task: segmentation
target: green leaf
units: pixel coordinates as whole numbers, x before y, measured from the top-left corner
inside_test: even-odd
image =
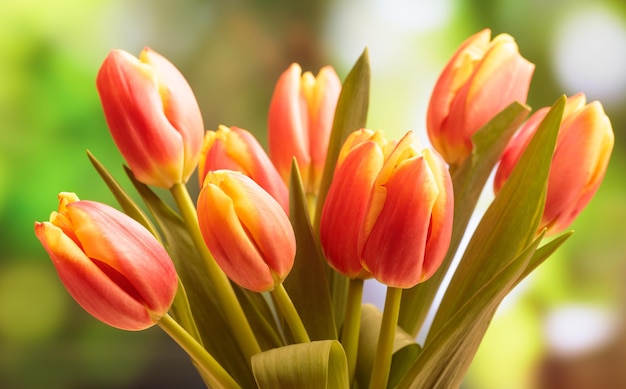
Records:
[[[281,331],[274,317],[274,306],[270,307],[268,300],[272,298],[266,293],[260,294],[240,287],[232,282],[231,284],[243,310],[250,323],[262,349],[267,349],[284,345],[284,340],[281,336]]]
[[[366,127],[368,108],[369,108],[370,72],[369,54],[366,48],[347,76],[342,86],[336,109],[322,178],[318,195],[314,221],[314,228],[315,236],[319,236],[319,222],[324,202],[334,174],[335,165],[341,148],[348,135],[354,131]],[[344,276],[327,267],[333,312],[345,312],[348,284],[348,279]],[[340,328],[343,321],[343,314],[335,314],[336,328]]]
[[[538,249],[531,259],[531,260],[521,276],[520,277],[517,282],[518,283],[526,277],[535,269],[542,263],[560,247],[573,233],[573,231],[569,231],[564,233],[559,236]]]
[[[541,234],[518,256],[504,267],[488,281],[479,285],[475,293],[468,298],[465,302],[450,318],[436,335],[429,340],[414,364],[408,371],[397,388],[421,388],[444,389],[460,387],[463,378],[498,306],[514,285],[527,266],[541,239]]]
[[[433,322],[429,336],[436,334],[445,323],[483,283],[490,279],[512,260],[534,239],[543,213],[548,176],[565,102],[564,97],[557,101],[541,123],[537,131],[508,180],[485,213],[469,243],[447,290]]]
[[[101,163],[96,158],[89,150],[87,153],[88,157],[95,168],[126,214],[140,223],[150,231],[157,239],[161,239],[153,224],[140,208],[123,189],[115,179]]]
[[[345,354],[339,342],[335,340],[325,340],[308,343],[295,344],[266,351],[252,357],[252,367],[259,389],[293,388],[304,389],[335,389],[344,389],[349,387],[348,370]]]
[[[293,268],[283,283],[300,316],[311,340],[337,339],[337,335],[326,274],[326,265],[317,240],[314,236],[307,208],[306,196],[297,165],[294,160],[292,164],[290,186],[290,219],[296,236],[297,250]]]
[[[369,103],[370,80],[371,76],[368,50],[366,48],[345,79],[338,100],[327,152],[323,175],[318,196],[315,219],[316,226],[315,230],[319,232],[319,219],[324,201],[332,180],[336,163],[341,147],[350,133],[366,126]]]
[[[498,114],[477,132],[473,135],[472,140],[474,147],[471,155],[457,170],[453,176],[454,197],[455,205],[452,237],[449,250],[440,268],[429,280],[404,291],[400,308],[399,325],[405,330],[414,336],[418,333],[427,314],[444,277],[454,257],[484,186],[493,168],[500,158],[510,139],[530,111],[529,107],[514,102]]]
[[[363,304],[361,312],[361,331],[359,335],[359,344],[357,364],[355,375],[359,388],[368,388],[369,384],[377,347],[382,318],[382,313],[378,308],[371,304]],[[412,366],[419,355],[421,351],[421,347],[416,343],[413,337],[398,327],[395,335],[389,382],[389,387],[394,387]]]

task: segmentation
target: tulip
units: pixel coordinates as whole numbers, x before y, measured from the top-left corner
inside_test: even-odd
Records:
[[[274,166],[262,147],[251,133],[243,129],[236,127],[219,126],[218,131],[206,131],[198,169],[198,174],[201,188],[205,177],[209,171],[227,169],[241,172],[251,178],[276,199],[287,214],[289,210],[289,197],[288,190]]]
[[[427,113],[427,129],[430,140],[434,147],[451,166],[459,166],[472,151],[471,136],[499,112],[515,101],[525,103],[534,66],[520,55],[516,44],[512,37],[506,34],[500,34],[490,41],[490,29],[485,29],[466,40],[454,54],[437,81],[431,97]]]
[[[191,89],[181,73],[167,59],[146,47],[137,58],[122,50],[114,50],[107,57],[101,67],[97,77],[97,86],[107,123],[115,143],[126,160],[136,178],[143,183],[169,189],[175,184],[186,182],[197,165],[202,144],[204,128],[199,107]]]
[[[208,172],[197,203],[199,226],[206,245],[218,264],[229,278],[240,286],[256,292],[270,291],[287,276],[293,266],[295,255],[295,236],[288,217],[277,201],[250,178],[239,172],[224,170]]]
[[[547,229],[546,236],[553,235],[563,231],[571,224],[593,197],[604,177],[614,144],[614,135],[611,124],[600,103],[595,101],[586,105],[586,96],[580,93],[567,99],[563,117],[560,126],[548,180],[546,202],[539,230]],[[508,145],[503,155],[494,180],[494,189],[496,193],[502,188],[549,109],[546,107],[539,110],[528,119]]]
[[[338,272],[352,279],[372,277],[369,273],[363,269],[357,247],[358,236],[374,181],[383,164],[387,142],[381,131],[374,132],[370,130],[359,130],[352,133],[346,140],[340,151],[332,182],[325,200],[320,221],[320,240],[326,258],[330,266]]]
[[[35,222],[35,233],[50,257],[64,286],[72,296],[87,312],[108,325],[125,330],[141,330],[151,326],[166,314],[173,301],[178,285],[177,275],[173,264],[165,249],[148,230],[127,215],[105,204],[89,201],[81,201],[72,193],[60,193],[58,212],[53,212],[48,222]]]
[[[399,142],[386,159],[374,182],[358,239],[358,249],[361,254],[362,265],[374,278],[390,287],[397,288],[409,288],[428,279],[438,268],[442,262],[450,244],[453,212],[453,191],[451,178],[444,160],[436,153],[428,149],[420,150],[416,137],[412,132],[408,132]]]
[[[309,72],[302,73],[299,65],[294,63],[281,75],[276,85],[269,109],[268,128],[268,138],[270,157],[284,181],[288,182],[293,158],[295,157],[307,193],[316,195],[320,185],[325,162],[329,138],[332,127],[336,105],[341,88],[341,82],[332,67],[328,66],[322,68],[316,78]]]

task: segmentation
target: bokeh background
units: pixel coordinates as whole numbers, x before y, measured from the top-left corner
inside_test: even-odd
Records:
[[[343,0],[304,1],[100,0],[84,1],[2,0],[0,8],[0,388],[201,388],[201,383],[186,356],[157,328],[133,334],[109,328],[83,312],[64,290],[48,258],[33,234],[33,221],[46,219],[57,206],[57,192],[74,191],[82,198],[116,204],[86,158],[85,149],[91,150],[125,186],[122,160],[107,132],[94,83],[98,67],[111,48],[122,48],[136,55],[146,45],[168,57],[187,77],[198,98],[208,130],[220,124],[236,125],[254,132],[265,143],[266,114],[275,80],[294,61],[315,72],[323,65],[332,64],[343,79],[366,45],[369,49],[372,67],[372,90],[368,127],[399,134],[410,128],[423,134],[428,96],[440,71],[459,43],[472,34],[486,27],[515,36],[523,55],[537,65],[528,102],[535,109],[551,104],[562,94],[586,93],[589,100],[601,100],[613,124],[617,143],[607,176],[595,198],[573,226],[577,233],[502,304],[471,368],[463,388],[497,389],[554,388],[626,388],[626,236],[622,224],[626,218],[624,167],[624,128],[626,121],[626,6],[622,0],[481,1],[445,0]]]

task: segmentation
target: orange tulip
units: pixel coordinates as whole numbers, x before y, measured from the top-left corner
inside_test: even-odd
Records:
[[[525,103],[534,66],[520,55],[516,44],[512,37],[506,34],[501,34],[490,40],[490,30],[485,29],[466,40],[455,53],[438,79],[431,97],[427,113],[427,127],[429,138],[434,147],[450,165],[459,166],[472,151],[471,136],[499,112],[515,101]]]
[[[374,182],[358,239],[358,249],[361,254],[362,265],[375,279],[388,286],[399,288],[409,288],[428,279],[438,268],[442,262],[450,244],[453,212],[453,191],[451,178],[444,160],[436,153],[428,149],[420,150],[417,140],[412,132],[408,132],[386,159]]]
[[[261,292],[271,290],[287,276],[293,266],[296,246],[295,237],[289,219],[277,201],[250,178],[239,172],[227,170],[209,171],[198,199],[198,219],[201,231],[206,244],[218,264],[229,278],[239,285],[252,291]]]
[[[310,194],[317,194],[325,162],[329,138],[332,127],[336,105],[341,88],[341,82],[332,67],[328,66],[321,69],[316,78],[309,71],[303,74],[299,65],[294,63],[281,75],[276,85],[269,109],[268,130],[268,138],[270,157],[284,181],[288,182],[293,158],[295,158],[300,171],[306,192]]]
[[[262,147],[250,132],[237,127],[231,127],[219,126],[218,131],[206,131],[198,169],[198,174],[201,188],[207,172],[214,170],[228,169],[241,172],[251,178],[276,199],[287,214],[289,210],[289,198],[288,189]]]
[[[115,50],[110,53],[102,65],[97,77],[97,86],[106,119],[114,141],[137,179],[146,184],[165,188],[169,188],[178,183],[186,182],[197,166],[204,132],[204,127],[199,107],[191,89],[181,73],[167,59],[146,47],[141,53],[138,59],[124,51]]]
[[[564,114],[560,127],[548,181],[545,209],[539,229],[547,228],[546,235],[554,235],[566,229],[590,201],[598,189],[606,171],[614,143],[614,136],[611,124],[600,103],[595,101],[586,105],[586,96],[580,93],[567,99]],[[497,194],[512,172],[539,125],[550,108],[546,107],[539,110],[529,118],[509,144],[503,155],[494,179],[494,189]]]
[[[58,212],[53,212],[49,222],[35,222],[35,233],[50,256],[61,280],[70,294],[87,312],[108,325],[125,330],[141,330],[151,326],[168,312],[177,290],[178,281],[174,265],[162,245],[140,224],[125,214],[104,204],[88,201],[81,201],[72,193],[61,193]]]
[[[370,274],[363,269],[357,245],[358,235],[362,224],[373,183],[384,162],[387,141],[381,131],[359,130],[352,133],[346,140],[340,152],[332,182],[326,197],[320,220],[320,238],[325,256],[330,266],[340,273],[350,278],[369,278]]]

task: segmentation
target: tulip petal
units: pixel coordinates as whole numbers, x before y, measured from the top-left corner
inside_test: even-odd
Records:
[[[68,291],[72,296],[85,310],[98,319],[114,327],[127,330],[139,330],[147,328],[154,324],[148,312],[140,301],[133,298],[117,284],[113,281],[59,228],[48,222],[35,223],[35,233],[50,256],[61,280]]]
[[[320,238],[325,255],[330,265],[340,273],[350,278],[370,276],[364,273],[358,249],[358,236],[365,213],[373,183],[384,162],[384,158],[382,150],[374,141],[369,141],[356,146],[345,158],[335,172],[332,182],[326,197],[320,223]]]
[[[421,282],[426,280],[431,277],[441,264],[448,250],[450,244],[452,232],[454,208],[454,197],[452,180],[444,160],[435,152],[429,149],[424,149],[423,154],[424,158],[428,165],[439,190],[435,201],[432,208],[432,213],[425,251]]]
[[[300,92],[302,68],[294,62],[279,78],[275,88],[274,94],[270,103],[268,118],[268,140],[270,157],[285,183],[289,177],[292,160],[294,157],[298,162],[299,166],[310,166],[309,150],[308,111],[305,98]],[[304,182],[308,177],[308,169],[300,169]]]
[[[235,210],[241,223],[252,241],[255,242],[257,248],[267,264],[275,275],[282,279],[288,274],[292,267],[295,254],[295,236],[288,218],[285,213],[277,203],[267,192],[262,190],[250,179],[243,175],[230,175],[225,177],[220,187],[233,201]]]
[[[232,281],[248,289],[259,292],[271,290],[274,286],[274,281],[270,269],[262,258],[258,248],[254,245],[249,237],[249,233],[242,224],[236,212],[234,202],[221,188],[212,183],[207,183],[201,192],[198,201],[199,222],[206,244],[219,265]]]
[[[422,280],[423,261],[429,260],[425,256],[428,232],[431,224],[432,209],[439,192],[436,182],[423,157],[415,157],[401,162],[392,176],[380,189],[386,192],[384,204],[369,234],[362,244],[362,261],[365,268],[379,281],[391,287],[406,288],[412,287]]]
[[[319,187],[321,180],[327,153],[329,140],[339,95],[341,91],[342,85],[340,80],[334,69],[330,66],[325,66],[319,72],[315,80],[314,92],[312,97],[308,100],[312,113],[309,124],[309,152],[311,160],[314,187]]]
[[[196,168],[202,144],[204,126],[198,103],[190,86],[182,74],[172,63],[156,52],[148,48],[144,48],[139,57],[140,61],[155,67],[159,82],[159,90],[162,100],[164,113],[174,129],[181,134],[184,153],[183,180],[186,181]]]
[[[139,293],[142,303],[151,311],[164,313],[168,309],[177,287],[177,276],[166,251],[146,229],[133,219],[118,211],[104,204],[90,201],[80,201],[68,205],[68,213],[74,224],[74,231],[83,248],[85,255],[104,264],[117,272],[126,279],[131,287]]]

